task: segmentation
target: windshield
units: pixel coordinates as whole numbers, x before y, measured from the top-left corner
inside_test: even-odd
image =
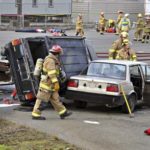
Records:
[[[124,80],[126,79],[126,67],[125,65],[115,64],[107,63],[99,62],[101,63],[95,62],[93,63],[91,63],[88,68],[87,73],[88,76],[95,76],[107,78],[112,78]]]

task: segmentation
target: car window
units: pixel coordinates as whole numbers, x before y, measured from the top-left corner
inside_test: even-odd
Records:
[[[138,65],[134,65],[136,66],[130,66],[130,76],[138,77],[142,76],[141,75]]]
[[[144,76],[146,80],[150,80],[150,66],[146,65],[141,65]]]
[[[124,65],[117,64],[105,63],[101,63],[95,62],[97,63],[93,62],[95,63],[91,63],[88,68],[87,73],[87,75],[92,76],[98,76],[106,78],[115,78],[123,80],[126,78],[126,66]]]

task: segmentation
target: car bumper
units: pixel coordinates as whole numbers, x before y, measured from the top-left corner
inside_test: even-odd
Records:
[[[96,103],[104,105],[108,104],[109,105],[117,105],[115,106],[123,105],[124,103],[124,101],[123,96],[119,95],[121,96],[117,96],[97,94],[82,92],[68,90],[67,92],[66,90],[66,98],[69,99],[75,100],[88,102],[92,103]]]

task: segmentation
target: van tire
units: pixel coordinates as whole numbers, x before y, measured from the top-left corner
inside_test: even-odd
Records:
[[[87,102],[83,101],[80,101],[74,100],[75,107],[78,108],[86,108],[87,106]]]
[[[133,94],[131,95],[127,98],[131,111],[132,112],[134,112],[136,103],[136,96]],[[129,113],[126,103],[125,102],[122,106],[122,112],[125,113]]]

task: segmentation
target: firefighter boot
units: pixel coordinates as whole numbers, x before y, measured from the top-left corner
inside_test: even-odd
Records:
[[[132,39],[135,41],[138,41],[138,39],[136,38]]]
[[[65,119],[65,117],[70,117],[68,116],[72,115],[72,112],[65,111],[64,113],[60,115],[61,120],[62,119]]]
[[[143,40],[140,42],[145,43],[145,39],[141,39]]]
[[[43,115],[42,117],[40,113],[32,112],[32,119],[35,120],[46,120],[46,119]]]

